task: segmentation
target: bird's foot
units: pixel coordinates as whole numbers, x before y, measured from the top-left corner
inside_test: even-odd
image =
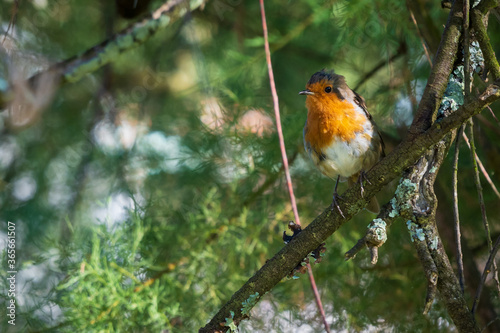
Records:
[[[365,181],[369,184],[371,184],[371,182],[367,179],[366,174],[364,170],[362,170],[359,175],[358,180],[360,184],[361,192],[361,197],[364,197],[364,190],[363,181]]]
[[[335,208],[337,209],[342,217],[345,218],[345,217],[338,203],[339,200],[343,200],[343,198],[335,192],[333,195],[332,204],[331,202],[330,208],[332,212],[333,212]]]

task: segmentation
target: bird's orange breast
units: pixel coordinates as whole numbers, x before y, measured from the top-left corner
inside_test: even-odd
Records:
[[[333,140],[338,139],[344,141],[349,141],[355,138],[356,134],[362,131],[364,123],[369,120],[360,113],[355,110],[353,105],[346,100],[341,100],[335,96],[328,98],[319,98],[315,96],[308,96],[306,100],[306,106],[308,110],[307,123],[307,130],[305,134],[305,139],[311,146],[314,150],[319,150],[331,144]]]

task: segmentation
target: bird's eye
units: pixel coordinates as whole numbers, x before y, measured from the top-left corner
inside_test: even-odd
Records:
[[[327,93],[333,92],[332,91],[332,87],[331,86],[327,86],[324,91]]]

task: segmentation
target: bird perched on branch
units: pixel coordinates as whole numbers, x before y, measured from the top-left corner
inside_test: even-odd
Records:
[[[306,86],[306,90],[300,91],[299,95],[306,95],[307,119],[303,132],[305,150],[320,171],[325,175],[336,180],[332,205],[332,211],[335,206],[344,217],[336,199],[340,198],[337,193],[338,182],[348,180],[349,184],[359,181],[361,185],[361,193],[363,194],[363,180],[365,171],[367,171],[384,156],[384,143],[371,116],[368,112],[363,98],[348,87],[343,76],[336,74],[332,71],[321,70],[312,75]],[[367,209],[376,214],[379,210],[379,205],[377,200],[374,196],[368,204]]]

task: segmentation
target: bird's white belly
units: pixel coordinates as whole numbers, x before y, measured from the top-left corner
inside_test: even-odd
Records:
[[[355,138],[350,141],[344,141],[337,139],[332,142],[329,146],[322,149],[322,153],[326,158],[317,164],[322,173],[329,177],[334,178],[339,175],[344,178],[349,177],[361,171],[365,161],[366,154],[370,149],[373,130],[362,134],[360,133],[356,134]]]

